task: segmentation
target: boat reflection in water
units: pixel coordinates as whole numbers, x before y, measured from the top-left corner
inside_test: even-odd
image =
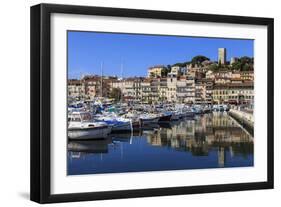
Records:
[[[244,129],[226,113],[218,112],[197,116],[193,119],[188,119],[182,120],[169,124],[148,126],[141,130],[132,133],[120,134],[113,134],[106,139],[87,141],[69,141],[68,146],[68,175],[103,173],[138,172],[143,171],[175,170],[192,169],[217,168],[222,167],[240,167],[253,166],[253,136]]]

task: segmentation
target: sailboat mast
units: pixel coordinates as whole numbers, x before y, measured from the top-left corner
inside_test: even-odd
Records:
[[[121,63],[121,80],[123,80],[123,63]]]
[[[121,92],[120,96],[121,95],[120,99],[122,104],[123,100],[122,91],[124,90],[123,86],[124,88],[123,75],[123,61],[121,64],[121,81],[122,83]]]
[[[101,62],[101,97],[103,97],[103,62]]]

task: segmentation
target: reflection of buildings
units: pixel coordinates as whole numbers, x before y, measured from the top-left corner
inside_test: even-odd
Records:
[[[160,127],[158,131],[155,131],[147,135],[147,140],[151,145],[158,146],[165,146],[173,148],[177,150],[187,151],[191,152],[195,156],[207,156],[210,150],[217,150],[218,160],[218,165],[223,167],[226,161],[225,158],[226,151],[230,151],[231,158],[232,157],[239,154],[246,156],[253,153],[253,137],[238,126],[236,122],[230,118],[227,114],[217,113],[212,113],[214,114],[205,115],[196,120],[183,121],[170,127],[164,128]]]
[[[220,167],[224,167],[225,161],[225,148],[223,147],[218,147],[218,163]]]

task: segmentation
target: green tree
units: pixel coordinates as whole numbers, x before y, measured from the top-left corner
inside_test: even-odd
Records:
[[[185,67],[191,63],[191,61],[187,61],[185,62],[179,62],[172,65],[173,66]]]
[[[164,67],[162,71],[161,72],[161,77],[167,77],[167,74],[172,70],[167,67]]]
[[[171,65],[167,65],[168,74],[170,71],[171,73]]]
[[[156,77],[155,73],[153,72],[151,72],[150,75],[150,77]]]
[[[172,66],[175,66],[183,67],[187,66],[183,63],[177,63]]]
[[[250,67],[248,63],[247,63],[243,65],[241,69],[241,71],[249,71],[250,69]]]
[[[218,68],[221,68],[222,66],[220,59],[218,63]]]
[[[207,57],[202,55],[198,55],[198,56],[193,57],[191,61],[191,62],[194,66],[195,64],[202,65],[202,62],[207,60],[211,60]]]
[[[218,71],[219,70],[219,66],[216,64],[212,64],[208,66],[208,69],[212,71]]]
[[[121,89],[119,88],[113,88],[109,95],[110,98],[112,98],[117,102],[121,100],[122,94]]]
[[[233,69],[231,70],[236,70],[240,71],[242,67],[242,65],[240,61],[239,61],[232,63],[231,67]]]
[[[241,61],[242,65],[249,64],[253,63],[253,58],[251,58],[247,56],[244,56],[240,58],[240,63]]]
[[[182,64],[185,66],[191,64],[191,61],[187,61]]]
[[[248,57],[249,56],[244,56],[242,57],[236,61],[237,62],[232,63],[231,68],[233,70],[245,71],[254,70],[254,58]]]

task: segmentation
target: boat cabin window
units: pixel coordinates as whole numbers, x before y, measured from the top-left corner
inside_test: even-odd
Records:
[[[82,114],[81,115],[82,121],[90,121],[91,119],[91,114],[89,113],[84,113]]]
[[[73,114],[71,118],[71,121],[77,122],[81,122],[81,119],[79,114]]]

